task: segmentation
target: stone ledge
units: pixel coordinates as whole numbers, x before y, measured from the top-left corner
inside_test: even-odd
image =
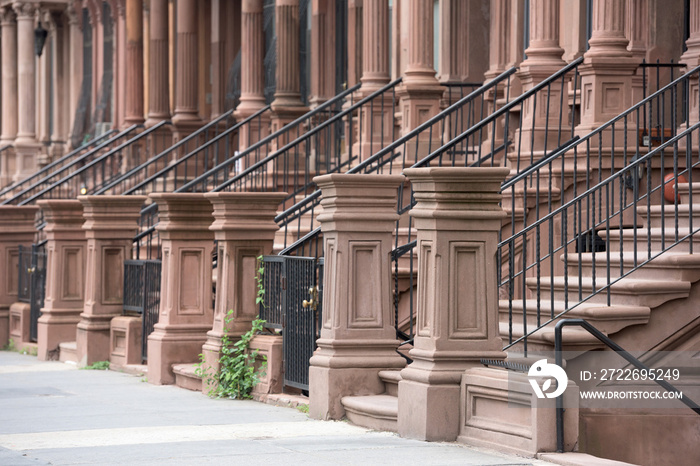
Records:
[[[584,453],[569,452],[567,453],[541,453],[537,455],[537,458],[541,460],[564,466],[637,466],[630,463],[600,458]]]

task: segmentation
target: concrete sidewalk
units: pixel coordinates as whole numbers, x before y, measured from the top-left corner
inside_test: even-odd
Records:
[[[204,395],[170,386],[153,386],[140,377],[115,372],[78,370],[73,366],[57,362],[39,362],[35,357],[0,351],[0,465],[33,465],[118,464],[141,465],[164,464],[187,465],[210,464],[282,465],[303,464],[384,465],[448,465],[547,465],[551,463],[447,443],[432,443],[403,439],[390,433],[372,431],[342,422],[316,421],[295,409],[272,406],[252,401],[210,399]]]

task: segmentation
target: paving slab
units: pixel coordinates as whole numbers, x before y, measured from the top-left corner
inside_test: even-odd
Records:
[[[401,438],[391,433],[373,431],[341,421],[316,421],[296,409],[245,400],[211,399],[199,393],[168,386],[158,386],[147,383],[145,377],[111,371],[77,370],[74,365],[57,362],[40,362],[34,357],[0,350],[0,465],[187,465],[200,464],[223,465],[244,463],[248,465],[278,464],[399,465],[551,465],[545,461],[474,448],[454,443],[432,443]]]

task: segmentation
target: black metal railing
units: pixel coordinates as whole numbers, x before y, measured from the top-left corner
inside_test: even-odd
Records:
[[[110,130],[94,138],[30,175],[24,179],[11,184],[0,191],[0,197],[4,197],[12,192],[23,189],[42,179],[60,169],[68,165],[72,164],[77,160],[84,161],[92,156],[100,150],[106,150],[118,140],[119,136],[113,138],[112,136],[116,134],[117,130]],[[99,144],[100,148],[92,154],[91,148],[96,148]],[[110,137],[112,142],[106,145],[104,144]],[[0,149],[0,152],[6,148],[12,147],[10,145]],[[88,157],[82,158],[85,154]]]
[[[142,127],[139,125],[133,125],[104,141],[98,144],[94,147],[64,163],[59,164],[52,169],[40,174],[37,178],[33,176],[21,182],[12,189],[12,194],[5,199],[1,204],[14,204],[21,205],[23,201],[59,182],[70,175],[110,153],[116,148],[121,146],[132,137]]]
[[[700,163],[693,160],[700,138],[700,123],[695,123],[648,153],[631,162],[624,168],[606,177],[565,203],[499,243],[500,257],[504,257],[504,274],[499,276],[500,291],[506,299],[508,314],[508,348],[520,343],[526,354],[528,337],[587,302],[608,306],[614,305],[615,285],[674,248],[678,252],[693,254],[696,234],[700,227],[694,220],[693,173]],[[599,235],[604,242],[604,248],[592,252],[582,249],[580,236],[593,233]],[[637,177],[641,175],[647,179],[642,189],[641,183],[628,187],[629,176]],[[529,243],[534,243],[534,255],[517,251]],[[663,277],[652,277],[649,282],[650,286]],[[522,322],[516,322],[516,311],[521,314]],[[555,261],[562,265],[558,270],[554,265]]]
[[[162,264],[160,260],[125,260],[124,265],[124,297],[123,304],[124,314],[135,313],[142,317],[142,359],[147,361],[147,340],[159,318],[160,292],[160,281]]]
[[[143,160],[150,158],[155,143],[154,138],[159,137],[165,138],[165,135],[157,136],[157,131],[171,122],[163,121],[150,128],[137,134],[101,155],[97,156],[88,162],[81,160],[79,166],[69,165],[74,168],[70,170],[65,167],[46,177],[41,181],[25,189],[6,202],[21,205],[31,204],[37,200],[49,198],[56,199],[74,199],[79,195],[92,194],[103,186],[109,183],[132,166],[139,164]]]
[[[232,155],[237,148],[239,130],[252,121],[253,117],[237,123],[232,118],[233,111],[229,110],[172,145],[156,148],[157,154],[144,162],[134,166],[120,176],[96,190],[94,194],[137,194],[175,190],[178,186],[198,175],[203,171],[219,163]],[[212,140],[216,140],[217,144],[206,144]]]
[[[119,190],[122,194],[134,194],[156,192],[182,192],[182,186],[197,178],[210,169],[238,155],[241,142],[254,139],[269,117],[270,106],[266,106],[237,123],[232,120],[232,112],[228,112],[167,149],[146,164],[134,168],[128,176],[117,182],[126,186]],[[133,183],[128,180],[138,174],[139,182]]]
[[[271,134],[254,143],[247,148],[237,152],[221,163],[194,179],[179,186],[174,192],[190,192],[213,191],[232,180],[239,180],[247,176],[251,178],[257,174],[248,175],[252,170],[242,168],[249,163],[255,165],[264,160],[263,165],[285,153],[275,148],[287,146],[289,141],[298,141],[307,130],[313,130],[338,114],[346,98],[353,99],[352,93],[360,88],[357,85],[333,98]],[[141,211],[141,232],[134,240],[137,253],[144,249],[140,244],[149,243],[158,249],[159,239],[155,226],[158,222],[157,204],[150,204]],[[158,173],[142,183],[126,191],[126,195],[148,188],[148,184],[161,182],[170,174],[166,170]],[[203,150],[219,142],[226,132],[201,145],[195,152]],[[260,121],[261,114],[270,108],[265,107],[250,118]],[[298,171],[291,175],[288,170],[284,178],[298,176]],[[284,169],[291,169],[291,165],[286,164]],[[150,255],[153,248],[147,248]]]
[[[30,335],[30,341],[36,342],[38,335],[38,320],[41,315],[41,309],[44,305],[46,278],[46,259],[45,242],[33,244],[30,250],[20,245],[18,251],[19,255],[18,259],[18,298],[20,302],[28,303],[30,306],[30,318],[29,323]]]

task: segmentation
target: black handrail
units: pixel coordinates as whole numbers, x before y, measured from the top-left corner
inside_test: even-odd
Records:
[[[58,165],[74,157],[82,151],[87,149],[102,140],[117,132],[117,130],[112,129],[96,137],[58,159],[50,163],[22,180],[16,182],[11,185],[6,187],[0,191],[0,196],[2,196],[8,192],[17,188],[21,185],[29,182],[49,172]],[[7,148],[13,147],[10,145],[0,148],[0,152]]]
[[[20,205],[26,205],[42,197],[47,193],[60,186],[91,168],[95,165],[114,155],[135,142],[149,135],[167,124],[172,124],[168,121],[162,121],[145,131],[139,134],[99,157],[93,160],[74,172],[47,187],[30,197],[17,204]]]
[[[190,141],[198,137],[212,127],[217,125],[233,114],[233,110],[229,110],[179,141],[170,147],[141,164],[129,170],[124,174],[94,193],[98,195],[104,193],[115,186],[130,178],[135,174],[140,172],[150,165],[155,163],[173,151],[188,143]],[[174,165],[181,163],[180,158]],[[157,174],[159,174],[170,167],[167,167]],[[154,174],[151,178],[156,177]],[[145,181],[141,184],[147,183]]]
[[[135,130],[143,127],[144,125],[136,124],[118,133],[118,134],[77,158],[69,164],[64,166],[53,172],[11,197],[3,201],[0,205],[5,205],[13,202],[19,199],[25,194],[30,192],[60,174],[77,166],[84,161],[110,145],[125,137]],[[114,150],[115,149],[111,149],[110,152]]]
[[[558,366],[562,367],[562,343],[563,334],[562,329],[566,326],[578,326],[587,331],[601,342],[614,351],[627,361],[640,370],[651,370],[648,367],[585,320],[581,319],[565,319],[559,321],[555,327],[555,361]],[[556,398],[556,420],[557,442],[557,450],[560,454],[564,452],[564,420],[563,395]],[[687,396],[684,395],[678,398],[681,402],[693,410],[696,414],[700,414],[700,406]],[[666,390],[673,393],[682,394],[682,392],[671,384],[662,379],[652,379],[659,385]]]

